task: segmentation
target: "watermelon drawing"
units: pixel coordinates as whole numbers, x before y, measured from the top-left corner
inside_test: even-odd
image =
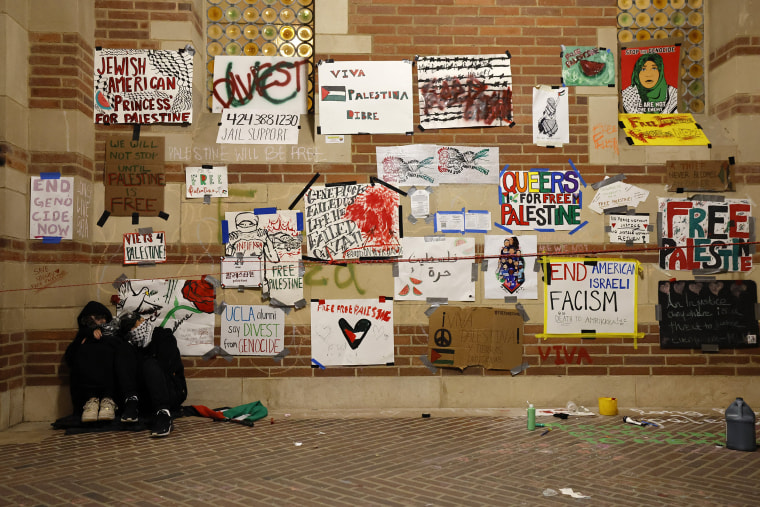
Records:
[[[109,110],[113,108],[110,104],[110,103],[104,94],[99,90],[98,90],[95,98],[97,105],[101,108],[105,110]]]
[[[586,60],[581,60],[580,63],[581,70],[583,74],[589,77],[595,76],[601,73],[604,69],[606,65],[605,63],[597,62]]]

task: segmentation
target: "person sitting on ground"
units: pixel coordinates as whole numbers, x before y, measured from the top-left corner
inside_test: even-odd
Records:
[[[138,418],[138,406],[147,407],[154,416],[154,422],[151,437],[161,437],[169,435],[172,429],[172,410],[178,411],[187,396],[187,388],[182,361],[175,337],[170,329],[155,327],[152,321],[136,313],[128,312],[119,317],[119,332],[123,339],[118,358],[119,381],[126,399],[122,422],[135,422]]]
[[[114,400],[115,390],[114,359],[117,347],[117,338],[104,329],[112,320],[112,315],[109,309],[97,301],[89,301],[77,317],[78,332],[65,351],[64,358],[70,372],[70,392],[75,415],[80,415],[83,423],[114,420],[116,408]]]

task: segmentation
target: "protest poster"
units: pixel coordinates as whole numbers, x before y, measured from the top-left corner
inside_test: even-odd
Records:
[[[560,56],[562,64],[562,81],[565,86],[615,86],[615,65],[614,56],[611,50],[592,46],[564,46]]]
[[[420,57],[416,59],[418,81],[420,126],[424,129],[439,128],[483,127],[509,126],[513,119],[511,59],[508,52],[503,54],[434,56]]]
[[[401,239],[404,262],[398,263],[398,275],[394,279],[395,298],[400,301],[424,301],[429,297],[446,298],[451,301],[475,301],[475,283],[472,277],[473,256],[475,255],[475,238],[458,238],[435,236],[429,237],[406,237]]]
[[[666,172],[665,176],[666,190],[673,192],[680,191],[710,191],[719,192],[731,190],[732,186],[731,177],[731,162],[727,160],[669,160],[666,164]]]
[[[121,124],[192,123],[192,108],[193,52],[184,50],[122,49],[97,48],[94,53],[94,123],[108,125]]]
[[[521,299],[537,299],[537,275],[535,268],[537,249],[537,237],[533,235],[512,236],[508,235],[485,235],[484,260],[487,264],[487,270],[484,276],[484,299],[502,299],[512,296]]]
[[[342,365],[347,366],[380,364],[385,366],[394,363],[393,303],[392,299],[382,297],[378,299],[357,299],[311,300],[311,351],[313,360],[317,365],[326,366]]]
[[[326,260],[357,259],[363,257],[395,257],[401,255],[399,215],[399,194],[383,185],[355,184],[341,184],[333,186],[312,186],[305,196],[305,213],[308,256]]]
[[[660,348],[664,349],[673,348],[701,348],[705,345],[717,346],[721,349],[728,348],[758,347],[758,317],[755,310],[757,303],[757,284],[751,280],[675,280],[659,281],[658,286]]]
[[[186,198],[203,198],[207,195],[211,197],[228,197],[228,187],[227,166],[202,166],[200,167],[186,167]]]
[[[309,61],[305,58],[270,56],[239,56],[217,55],[214,59],[212,102],[212,113],[221,113],[224,109],[245,110],[264,110],[284,113],[303,114],[307,113],[307,97],[308,93],[307,82]]]
[[[30,239],[51,238],[72,239],[72,235],[74,215],[74,177],[61,177],[57,172],[54,178],[32,176],[30,182],[30,208],[29,221]]]
[[[599,214],[603,214],[606,209],[621,207],[622,206],[635,208],[648,198],[649,191],[622,181],[617,181],[601,186],[597,191],[588,206],[589,209]]]
[[[533,87],[533,143],[539,146],[560,147],[564,144],[569,143],[569,91],[567,87],[557,88],[545,85]]]
[[[638,337],[637,328],[637,286],[639,266],[638,261],[623,259],[550,257],[545,260],[543,267],[545,280],[544,287],[544,333],[540,337]]]
[[[378,178],[390,184],[401,186],[435,186],[445,183],[472,184],[491,184],[497,181],[499,169],[499,147],[482,147],[427,145],[405,145],[407,146],[376,147]]]
[[[619,121],[625,133],[627,142],[631,145],[670,146],[709,146],[710,142],[692,115],[688,114],[652,114],[648,115],[636,114],[619,114]]]
[[[318,75],[319,128],[321,134],[367,134],[412,133],[413,128],[412,79],[412,61],[348,61],[342,62],[320,61]]]
[[[629,114],[672,114],[678,112],[678,99],[680,59],[680,40],[664,40],[631,42],[620,48],[620,63],[621,101],[622,111]]]
[[[263,261],[261,257],[221,257],[221,278],[220,283],[223,288],[232,287],[236,288],[241,287],[259,287],[262,285],[263,269]]]
[[[134,212],[144,216],[157,216],[164,209],[164,191],[166,183],[164,162],[165,150],[165,141],[163,137],[145,137],[135,140],[130,136],[107,136],[105,143],[105,209],[115,216],[132,216]]]
[[[139,233],[127,233],[123,235],[123,264],[127,265],[136,264],[146,264],[165,263],[167,260],[165,234],[162,230],[161,232]]]
[[[274,208],[264,208],[242,212],[226,212],[223,228],[223,238],[225,245],[225,254],[229,259],[248,258],[258,259],[262,274],[261,283],[263,294],[286,305],[292,305],[303,298],[303,280],[298,267],[301,257],[303,220],[302,213],[296,210],[278,210]]]
[[[517,310],[507,310],[484,307],[469,308],[444,305],[438,307],[429,319],[429,335],[428,342],[430,362],[435,366],[464,369],[469,366],[482,366],[486,369],[509,370],[522,364],[523,345],[520,340],[524,321]]]
[[[270,145],[283,144],[297,144],[300,126],[300,115],[295,113],[280,113],[275,110],[245,110],[225,109],[222,113],[216,142],[220,144],[266,144]]]
[[[215,286],[204,280],[156,279],[158,280],[124,280],[118,290],[117,316],[121,316],[124,312],[136,312],[155,326],[160,326],[171,330],[175,335],[181,356],[202,356],[214,346],[215,300]]]
[[[579,173],[573,169],[565,171],[555,171],[546,169],[512,170],[506,165],[500,174],[499,187],[499,203],[501,207],[500,224],[507,230],[536,230],[540,231],[573,230],[581,225],[582,190],[581,185],[586,186]]]
[[[275,356],[284,349],[285,331],[285,315],[283,310],[269,306],[253,305],[226,305],[222,313],[220,346],[230,355],[263,356]]]
[[[650,218],[648,214],[639,215],[617,214],[609,214],[609,226],[608,235],[611,243],[649,243]]]
[[[687,270],[748,271],[752,269],[752,256],[750,242],[750,228],[751,206],[750,201],[745,199],[728,199],[717,201],[702,201],[683,199],[659,198],[658,209],[661,217],[660,230],[661,235],[659,267],[669,270]]]

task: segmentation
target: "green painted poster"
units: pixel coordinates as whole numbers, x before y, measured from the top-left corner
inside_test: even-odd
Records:
[[[564,46],[561,54],[563,83],[567,86],[604,86],[615,85],[615,72],[614,55],[610,50],[591,46]]]

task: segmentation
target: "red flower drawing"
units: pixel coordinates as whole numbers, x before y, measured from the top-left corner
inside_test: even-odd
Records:
[[[368,244],[382,244],[391,242],[397,233],[398,226],[396,219],[398,215],[398,200],[397,195],[394,191],[379,185],[368,188],[355,199],[354,203],[347,206],[344,217],[355,222]]]
[[[213,313],[215,308],[215,287],[210,283],[203,280],[187,280],[182,289],[182,293],[185,298],[190,301],[201,311],[205,313]]]

